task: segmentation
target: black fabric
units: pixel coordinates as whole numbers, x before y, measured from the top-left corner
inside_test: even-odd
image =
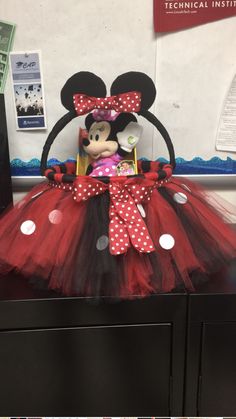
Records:
[[[143,160],[141,162],[141,167],[143,172],[146,173],[150,171],[151,161]]]
[[[108,295],[109,296],[120,296],[120,288],[124,275],[122,271],[122,256],[114,256],[109,253],[109,245],[103,250],[97,250],[97,241],[102,236],[109,236],[109,206],[110,200],[108,190],[104,194],[94,197],[89,200],[87,212],[84,226],[80,241],[78,244],[75,257],[75,262],[73,282],[73,288],[76,294],[82,295],[86,294],[98,296]]]
[[[157,173],[158,173],[158,179],[161,180],[166,178],[167,174],[165,170],[160,169]]]
[[[162,281],[163,277],[162,272],[160,266],[159,257],[157,253],[152,252],[152,253],[146,255],[146,256],[149,260],[151,264],[153,272],[153,274],[151,278],[151,282],[154,286],[155,283],[155,285],[156,292],[162,292]]]
[[[67,169],[65,164],[61,164],[60,167],[61,174],[62,173],[64,174],[67,173]]]

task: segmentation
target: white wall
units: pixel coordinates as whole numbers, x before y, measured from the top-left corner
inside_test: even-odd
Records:
[[[60,90],[67,79],[76,72],[82,70],[87,70],[95,73],[101,77],[109,87],[114,79],[120,74],[132,70],[146,72],[151,78],[155,79],[156,41],[153,31],[152,14],[152,0],[65,0],[43,0],[35,2],[28,0],[19,1],[15,0],[1,0],[1,19],[15,22],[17,26],[15,35],[14,50],[20,51],[40,49],[42,53],[47,116],[48,116],[48,132],[16,132],[11,88],[9,79],[6,89],[6,100],[11,158],[24,156],[25,160],[29,160],[33,157],[40,157],[43,145],[50,130],[58,119],[66,112],[60,102]],[[61,134],[53,147],[51,155],[64,159],[76,155],[77,149],[76,135],[77,135],[78,120],[74,120]],[[144,136],[152,143],[152,127],[148,126],[145,131]],[[146,152],[146,141],[141,147],[141,153]]]
[[[164,35],[157,38],[157,52],[156,81],[159,93],[159,99],[156,103],[158,113],[160,117],[170,128],[170,132],[174,140],[176,155],[190,159],[195,156],[200,156],[206,159],[216,155],[223,159],[229,156],[236,160],[236,153],[216,152],[215,147],[216,135],[223,104],[231,83],[236,72],[236,17],[226,19],[195,27],[190,29]],[[157,154],[156,147],[153,154]]]
[[[119,74],[132,70],[145,72],[155,81],[158,93],[153,110],[171,134],[176,150],[176,155],[189,159],[195,156],[207,158],[217,155],[224,158],[228,155],[236,159],[236,153],[215,152],[215,138],[221,110],[225,96],[236,70],[236,17],[226,19],[190,29],[163,35],[155,35],[153,28],[153,0],[39,0],[35,3],[30,0],[1,0],[1,19],[16,23],[14,51],[27,51],[40,49],[42,53],[48,130],[37,132],[16,131],[12,94],[9,77],[6,88],[6,104],[11,158],[20,157],[27,161],[34,157],[40,158],[42,148],[48,134],[54,124],[65,112],[60,102],[60,90],[67,78],[77,71],[84,70],[92,71],[103,78],[108,87]],[[53,145],[50,155],[64,159],[75,156],[77,151],[77,142],[78,118],[64,129]],[[153,132],[153,128],[142,119],[145,128],[143,138],[138,147],[138,155],[153,158],[166,154],[161,137]],[[236,204],[236,192],[231,188],[220,193]]]

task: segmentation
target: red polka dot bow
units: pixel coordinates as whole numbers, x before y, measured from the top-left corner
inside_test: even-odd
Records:
[[[133,92],[124,93],[117,95],[103,98],[99,98],[85,95],[80,93],[73,96],[74,106],[76,111],[78,115],[83,115],[88,113],[94,109],[102,109],[113,110],[120,113],[125,112],[139,112],[141,105],[141,92],[131,91]]]
[[[140,204],[149,201],[152,193],[157,184],[156,180],[148,178],[133,178],[113,177],[108,185],[94,178],[85,176],[80,176],[75,180],[73,190],[74,200],[77,202],[85,201],[92,197],[103,193],[109,189],[110,201],[109,215],[110,219],[109,230],[109,243],[110,253],[116,255],[126,253],[131,243],[138,252],[150,253],[155,250],[154,246],[146,225],[138,209]]]

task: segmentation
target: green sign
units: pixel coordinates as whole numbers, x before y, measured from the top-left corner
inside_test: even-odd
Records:
[[[0,21],[0,93],[4,93],[4,90],[7,76],[8,68],[8,56],[12,46],[15,28],[15,25],[7,22]]]

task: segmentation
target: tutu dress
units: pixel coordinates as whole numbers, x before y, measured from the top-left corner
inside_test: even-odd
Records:
[[[172,177],[172,172],[175,166],[173,145],[165,128],[148,110],[155,98],[153,81],[142,73],[127,73],[118,77],[111,87],[113,96],[135,91],[141,92],[141,104],[137,113],[153,123],[162,134],[170,153],[170,163],[138,161],[138,175],[130,176],[99,176],[95,175],[75,176],[76,168],[74,162],[46,168],[47,156],[51,145],[56,136],[69,121],[78,115],[73,100],[66,102],[67,98],[85,92],[89,101],[96,99],[95,107],[105,96],[103,82],[91,73],[80,72],[68,80],[62,91],[62,101],[69,111],[55,126],[49,135],[44,148],[42,158],[42,172],[48,179],[34,187],[28,195],[5,214],[0,222],[0,273],[4,274],[15,271],[37,283],[44,282],[48,288],[67,296],[113,296],[123,298],[129,298],[173,291],[181,288],[194,291],[196,278],[205,280],[207,275],[219,270],[236,257],[236,236],[223,217],[224,209],[209,200],[205,191],[196,184],[185,178]],[[94,83],[85,82],[93,76]],[[86,141],[85,148],[91,145]]]

